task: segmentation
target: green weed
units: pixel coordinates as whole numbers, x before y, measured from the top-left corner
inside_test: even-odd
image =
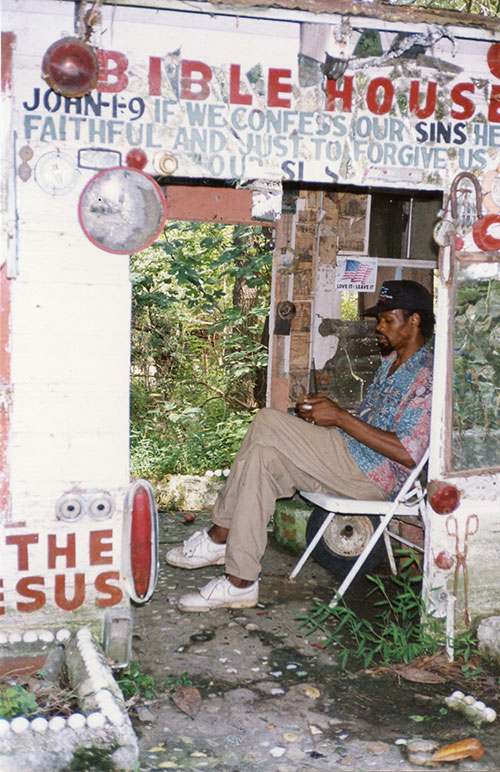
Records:
[[[38,711],[38,704],[35,695],[19,685],[14,685],[0,691],[0,717],[7,719],[13,718],[17,716],[33,714]]]
[[[366,668],[373,664],[409,663],[421,656],[430,656],[437,653],[445,647],[446,639],[441,620],[429,618],[422,625],[423,603],[420,592],[421,576],[412,574],[413,560],[409,561],[400,577],[391,577],[391,582],[396,585],[396,593],[390,594],[381,578],[376,576],[365,577],[375,585],[367,595],[375,597],[372,603],[373,609],[380,609],[371,620],[359,616],[347,605],[342,597],[338,595],[336,607],[318,603],[307,616],[300,617],[303,626],[309,628],[307,634],[320,630],[328,636],[323,646],[335,645],[339,652],[338,661],[341,669],[345,670],[350,659]],[[463,660],[466,677],[473,678],[481,672],[481,668],[471,668],[467,663],[470,654],[475,652],[476,641],[473,633],[469,632],[456,638],[454,642],[455,655]]]
[[[156,683],[154,677],[148,674],[143,672],[141,667],[138,663],[133,663],[126,669],[121,671],[117,679],[117,683],[126,699],[133,697],[138,697],[150,699],[156,696]]]
[[[192,683],[187,672],[185,672],[177,677],[173,676],[167,679],[162,686],[162,690],[176,691],[180,687],[185,687],[191,685]]]

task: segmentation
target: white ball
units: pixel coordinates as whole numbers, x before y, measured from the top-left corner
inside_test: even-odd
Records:
[[[66,725],[66,721],[63,717],[59,716],[55,716],[49,720],[49,729],[55,732],[59,732],[64,729]]]
[[[75,730],[82,729],[86,724],[86,719],[84,715],[80,713],[74,713],[69,716],[67,720],[68,726]]]
[[[48,721],[43,717],[37,717],[31,721],[31,726],[32,730],[38,733],[42,733],[46,731],[48,727]]]
[[[89,714],[86,719],[87,724],[91,729],[95,729],[100,728],[104,725],[106,720],[104,715],[100,712],[96,711]]]
[[[49,630],[43,630],[39,631],[38,636],[41,641],[45,643],[49,643],[53,642],[55,637],[53,632]]]
[[[29,728],[30,723],[26,717],[22,716],[19,716],[11,720],[11,730],[17,734],[24,732],[25,730]]]
[[[6,736],[10,731],[11,727],[9,722],[8,721],[4,719],[0,719],[0,737]]]

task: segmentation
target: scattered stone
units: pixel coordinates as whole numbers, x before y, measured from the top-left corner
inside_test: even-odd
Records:
[[[366,751],[375,755],[379,755],[389,750],[388,744],[381,742],[374,742],[369,744],[365,747]]]
[[[284,754],[286,750],[285,747],[281,746],[274,746],[269,752],[269,754],[275,758],[279,758]]]
[[[301,687],[301,692],[312,699],[316,699],[320,697],[320,690],[315,687],[309,685],[305,685]]]
[[[348,755],[338,761],[338,763],[342,766],[347,767],[351,767],[356,765],[357,763],[357,759],[350,755]]]
[[[154,715],[149,708],[143,705],[136,706],[136,714],[139,720],[144,723],[149,722],[153,722],[155,719]]]

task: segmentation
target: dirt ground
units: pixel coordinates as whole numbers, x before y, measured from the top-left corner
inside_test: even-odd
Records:
[[[264,560],[258,607],[246,610],[219,610],[206,613],[180,613],[176,607],[177,597],[217,575],[221,568],[188,571],[167,566],[162,558],[167,548],[188,537],[195,530],[210,525],[209,513],[198,513],[195,523],[186,524],[182,513],[163,513],[160,518],[160,574],[157,588],[150,602],[135,609],[133,661],[140,663],[141,671],[153,675],[157,687],[167,681],[194,686],[202,697],[200,707],[191,699],[198,694],[188,689],[184,696],[188,702],[180,707],[172,700],[173,689],[158,690],[154,698],[137,703],[131,710],[140,745],[140,769],[215,770],[219,772],[287,772],[328,771],[345,768],[358,772],[426,769],[408,760],[408,744],[418,738],[434,742],[438,748],[468,738],[477,738],[485,749],[481,759],[441,763],[438,768],[457,771],[498,772],[500,755],[499,719],[478,729],[461,714],[445,708],[444,698],[458,688],[500,711],[497,678],[465,682],[458,666],[447,671],[445,682],[433,684],[408,681],[393,670],[342,674],[336,666],[336,652],[332,645],[323,650],[324,634],[318,631],[309,635],[297,618],[310,611],[316,599],[328,603],[339,580],[310,559],[293,584],[286,579],[297,558],[276,545],[271,534]],[[361,577],[347,595],[354,610],[366,608],[368,581]]]

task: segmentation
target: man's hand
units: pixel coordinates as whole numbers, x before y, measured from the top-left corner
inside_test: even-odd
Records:
[[[316,396],[306,395],[302,400],[296,404],[296,414],[308,423],[313,423],[320,426],[339,426],[342,419],[346,411],[340,407],[337,403],[324,396]]]
[[[324,396],[312,396],[308,395],[296,404],[296,414],[307,422],[326,427],[337,427],[343,430],[352,437],[385,456],[409,468],[414,466],[415,462],[394,432],[391,432],[374,427],[366,423],[342,408],[335,402]]]

